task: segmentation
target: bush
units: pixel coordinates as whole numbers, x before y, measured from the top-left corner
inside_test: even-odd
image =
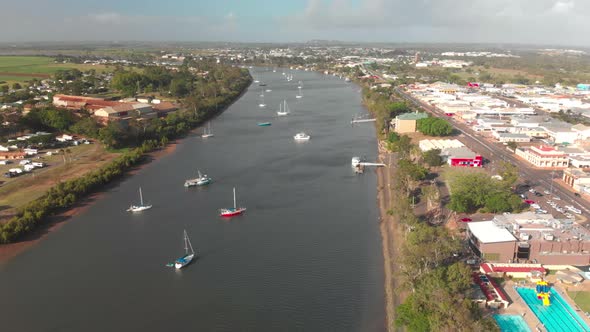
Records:
[[[421,132],[426,135],[433,136],[448,136],[452,134],[453,128],[451,124],[447,121],[443,119],[439,118],[431,117],[426,118],[417,120],[417,130]]]

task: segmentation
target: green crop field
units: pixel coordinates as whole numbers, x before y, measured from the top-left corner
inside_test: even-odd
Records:
[[[55,63],[54,58],[39,56],[0,56],[0,81],[4,81],[8,83],[20,82],[24,82],[35,78],[40,79],[49,78],[53,74],[60,70],[71,69],[75,68],[83,71],[93,69],[98,72],[102,72],[106,70],[106,66],[99,65],[64,63]]]

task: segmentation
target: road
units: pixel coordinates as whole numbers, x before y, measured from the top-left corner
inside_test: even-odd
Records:
[[[528,180],[532,187],[535,187],[537,191],[552,190],[554,196],[560,197],[566,205],[571,204],[585,212],[587,217],[590,213],[590,205],[587,201],[580,197],[576,197],[574,193],[562,187],[556,183],[552,183],[552,171],[533,168],[525,161],[518,158],[503,145],[496,143],[486,141],[486,139],[477,135],[469,126],[445,115],[442,111],[431,105],[422,102],[414,98],[401,89],[396,86],[395,90],[398,94],[411,103],[424,109],[434,115],[441,117],[447,118],[454,127],[461,132],[461,139],[464,144],[487,159],[493,162],[503,160],[517,166],[520,172],[520,179],[524,180]],[[554,175],[556,179],[562,177],[563,171],[555,171]]]

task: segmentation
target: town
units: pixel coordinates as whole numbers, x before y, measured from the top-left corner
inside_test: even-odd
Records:
[[[110,163],[133,148],[141,156],[184,136],[240,95],[247,84],[266,74],[298,75],[305,72],[314,73],[323,80],[334,79],[358,88],[367,111],[365,122],[352,120],[351,132],[362,126],[375,126],[379,151],[378,164],[387,166],[376,171],[381,212],[380,222],[384,239],[385,269],[402,275],[386,277],[386,289],[399,285],[401,292],[389,328],[402,327],[412,330],[421,315],[434,316],[433,304],[424,300],[436,294],[418,274],[442,283],[455,283],[457,291],[445,293],[450,306],[461,301],[480,308],[481,320],[464,309],[465,323],[475,330],[503,329],[504,320],[518,316],[530,330],[552,331],[556,322],[537,313],[546,307],[577,313],[562,324],[574,324],[580,332],[590,326],[590,87],[590,74],[566,67],[569,58],[590,66],[590,56],[584,51],[572,49],[513,49],[352,44],[320,41],[287,45],[234,45],[152,48],[128,57],[85,52],[33,57],[64,67],[48,77],[24,76],[0,82],[0,157],[2,222],[24,216],[19,210],[67,180],[74,180]],[[564,65],[559,70],[547,69],[540,74],[525,65],[535,60]],[[22,228],[1,240],[7,244],[21,237],[27,232]],[[446,328],[452,329],[452,314],[444,312]],[[0,64],[6,59],[19,56],[0,56]],[[250,87],[258,90],[266,81]]]

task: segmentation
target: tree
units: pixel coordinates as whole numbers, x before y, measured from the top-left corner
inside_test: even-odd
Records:
[[[9,91],[9,86],[7,85],[4,85],[0,86],[0,92],[4,93],[8,93]]]
[[[508,142],[507,145],[511,150],[515,151],[518,146],[516,142],[510,141],[512,142]]]
[[[432,149],[424,152],[423,153],[422,157],[424,161],[428,166],[433,167],[441,166],[443,164],[443,160],[441,156],[440,157],[441,151],[440,149]]]
[[[97,138],[99,130],[98,126],[93,118],[87,117],[70,126],[69,130],[74,133],[88,137]]]
[[[14,84],[13,82],[12,89],[17,90],[22,89],[21,83],[20,85],[18,82],[15,82]]]
[[[170,92],[173,96],[178,97],[183,97],[187,94],[189,90],[187,85],[187,81],[181,78],[175,78],[171,81],[170,86]]]
[[[453,128],[451,124],[447,121],[443,119],[439,118],[431,117],[426,118],[417,120],[417,130],[421,132],[426,135],[433,136],[447,136],[453,133]]]
[[[120,142],[120,138],[122,137],[123,131],[121,126],[118,122],[114,121],[109,123],[106,127],[99,129],[99,137],[100,141],[108,147],[117,147]]]

